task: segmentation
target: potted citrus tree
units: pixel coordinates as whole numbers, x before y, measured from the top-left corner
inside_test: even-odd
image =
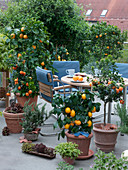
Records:
[[[11,27],[5,29],[7,37],[6,42],[10,44],[11,49],[9,53],[9,57],[7,60],[8,63],[12,72],[12,76],[9,80],[9,85],[13,90],[14,93],[17,97],[18,102],[20,102],[23,106],[25,102],[29,99],[30,99],[30,104],[33,102],[37,102],[37,97],[39,89],[37,80],[36,75],[36,67],[39,66],[44,69],[47,69],[52,68],[51,63],[50,57],[50,53],[48,49],[50,44],[49,39],[49,35],[43,23],[44,22],[33,20],[35,19],[29,19],[24,23],[23,27],[19,28],[12,29]]]
[[[52,104],[53,108],[52,113],[58,116],[57,121],[55,125],[55,127],[58,126],[60,127],[61,131],[58,137],[59,140],[60,136],[61,136],[64,138],[66,134],[67,140],[69,142],[73,142],[77,144],[78,144],[78,149],[80,149],[82,153],[80,155],[78,158],[79,159],[85,159],[91,155],[92,153],[90,149],[89,151],[90,142],[93,135],[91,132],[93,126],[92,117],[93,113],[100,110],[100,103],[94,102],[94,96],[90,91],[86,90],[84,92],[80,92],[72,93],[68,96],[64,98],[58,94],[54,96]]]
[[[79,156],[77,155],[80,155],[81,152],[78,148],[78,144],[70,142],[65,142],[67,143],[62,143],[58,144],[55,148],[55,153],[59,153],[62,157],[66,163],[73,164],[74,164],[75,159]]]
[[[96,63],[97,65],[97,69],[100,69],[101,71],[101,75],[98,75],[97,78],[93,79],[92,80],[93,90],[96,96],[101,99],[104,103],[104,123],[94,124],[93,130],[95,135],[95,140],[96,148],[100,148],[103,151],[108,152],[113,151],[116,143],[116,139],[118,134],[117,126],[113,124],[109,123],[106,123],[106,107],[109,102],[111,102],[110,103],[114,101],[116,102],[120,100],[122,102],[124,102],[122,98],[123,92],[124,83],[123,78],[119,75],[117,70],[116,67],[115,62],[112,58],[112,56],[108,56],[107,58],[102,59],[98,62]],[[94,69],[92,66],[92,70]]]

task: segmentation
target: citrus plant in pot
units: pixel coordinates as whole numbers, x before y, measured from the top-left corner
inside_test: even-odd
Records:
[[[77,144],[78,144],[78,149],[80,149],[82,153],[80,155],[77,159],[86,159],[88,156],[89,158],[92,153],[93,155],[93,151],[89,150],[90,142],[93,135],[91,132],[93,126],[92,117],[93,112],[99,111],[100,109],[100,103],[94,102],[94,96],[90,91],[86,90],[82,92],[79,91],[75,93],[72,93],[64,98],[58,94],[54,96],[52,104],[53,108],[52,113],[58,116],[57,121],[55,125],[54,124],[55,127],[59,126],[61,130],[58,136],[58,140],[59,139],[61,135],[64,138],[66,134],[67,140],[67,142],[73,142]],[[66,133],[65,131],[66,129]]]
[[[94,124],[93,131],[94,129],[95,138],[95,140],[96,148],[102,149],[100,150],[107,152],[113,151],[116,143],[116,139],[118,134],[117,126],[110,123],[106,123],[106,108],[107,104],[112,102],[114,101],[116,102],[120,100],[120,102],[124,102],[122,98],[123,92],[124,83],[123,79],[119,74],[116,67],[115,62],[112,58],[112,56],[108,56],[107,58],[102,59],[98,62],[95,64],[97,65],[97,69],[100,69],[101,71],[101,75],[98,75],[97,78],[93,79],[92,82],[94,92],[97,97],[101,99],[104,103],[104,123]],[[92,70],[94,69],[92,66]]]
[[[11,105],[12,106],[7,107],[3,112],[4,117],[8,128],[10,133],[21,133],[22,131],[22,125],[21,127],[20,122],[22,122],[23,114],[24,114],[23,107],[22,108],[21,104],[12,102]]]
[[[9,87],[11,87],[12,88],[14,93],[17,97],[18,102],[20,102],[24,107],[24,103],[30,99],[30,104],[33,102],[37,103],[37,97],[39,90],[36,74],[36,67],[39,66],[44,69],[48,69],[53,67],[51,65],[50,53],[48,49],[50,45],[49,39],[49,35],[43,23],[44,22],[33,20],[35,19],[28,19],[21,28],[17,28],[13,29],[9,27],[5,29],[5,33],[7,37],[6,42],[11,45],[10,46],[11,49],[8,54],[9,56],[7,60],[8,63],[10,63],[10,70],[12,71],[12,75],[10,79],[9,80]]]
[[[74,164],[74,160],[78,157],[78,154],[79,156],[81,152],[78,148],[78,144],[70,142],[65,142],[67,143],[62,143],[58,144],[55,148],[55,153],[59,153],[61,155],[65,162],[70,164]]]
[[[34,105],[34,110],[32,106],[34,104],[29,105],[29,101],[27,101],[24,106],[24,118],[23,118],[21,123],[20,124],[22,125],[25,139],[32,141],[37,140],[38,138],[39,133],[40,129],[38,127],[42,124],[48,119],[50,115],[49,116],[45,110],[45,103],[41,109],[39,109],[39,103],[38,105]]]

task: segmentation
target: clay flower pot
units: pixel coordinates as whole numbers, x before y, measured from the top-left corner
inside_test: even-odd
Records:
[[[16,96],[18,103],[19,103],[24,107],[25,102],[29,100],[30,100],[29,103],[29,105],[33,103],[33,101],[36,105],[37,104],[37,100],[38,96],[34,96],[34,98],[30,97],[28,97],[28,98],[24,96],[22,97],[21,97],[17,95]]]
[[[21,118],[22,119],[23,118],[23,114],[25,113],[16,113],[18,114],[14,113],[16,114],[12,113],[8,113],[4,111],[3,112],[3,113],[7,126],[9,129],[10,133],[21,133],[22,131],[22,125],[21,127],[20,122],[22,122]]]
[[[94,141],[97,149],[99,149],[103,151],[104,152],[110,152],[114,150],[115,146],[116,142],[117,143],[116,139],[117,141],[117,136],[119,131],[117,130],[117,126],[112,124],[108,123],[104,129],[102,129],[103,127],[103,123],[98,123],[100,124],[94,124],[93,129],[95,137]]]
[[[75,159],[71,159],[70,157],[63,157],[63,159],[65,162],[71,164],[69,165],[73,165],[75,161]]]
[[[88,137],[86,137],[82,135],[80,135],[77,137],[72,134],[69,134],[66,130],[65,134],[67,138],[67,142],[72,142],[78,144],[78,149],[82,152],[78,157],[77,159],[87,159],[92,156],[93,156],[94,152],[90,150],[89,150],[91,139],[93,136],[92,132]]]

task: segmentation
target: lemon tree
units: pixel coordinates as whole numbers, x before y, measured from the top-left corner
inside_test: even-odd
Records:
[[[97,111],[97,113],[100,109],[100,103],[96,102],[94,102],[94,94],[87,90],[83,91],[85,92],[78,92],[70,94],[71,95],[64,98],[58,94],[54,96],[52,104],[53,108],[52,113],[58,116],[57,123],[56,121],[55,127],[59,126],[62,130],[59,135],[58,137],[60,138],[60,134],[63,137],[65,137],[65,129],[69,131],[69,133],[75,133],[73,134],[80,132],[86,132],[90,134],[93,126],[92,117],[92,112]],[[83,97],[81,96],[85,96]],[[86,96],[86,99],[85,97]]]

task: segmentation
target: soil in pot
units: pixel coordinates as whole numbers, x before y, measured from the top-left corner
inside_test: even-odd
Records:
[[[109,152],[114,151],[115,147],[116,142],[117,143],[116,139],[117,141],[117,136],[119,131],[117,130],[117,126],[109,123],[104,126],[103,123],[98,123],[100,124],[94,124],[93,130],[94,132],[95,137],[94,141],[96,146],[96,149],[99,149],[103,151],[104,152]]]
[[[72,134],[70,134],[66,131],[65,133],[67,138],[67,142],[72,142],[78,144],[78,148],[82,153],[79,155],[77,159],[87,159],[91,157],[92,155],[93,157],[94,152],[92,151],[91,153],[89,149],[90,145],[91,139],[93,136],[92,132],[88,137],[86,137],[82,135],[80,135],[77,137]]]

